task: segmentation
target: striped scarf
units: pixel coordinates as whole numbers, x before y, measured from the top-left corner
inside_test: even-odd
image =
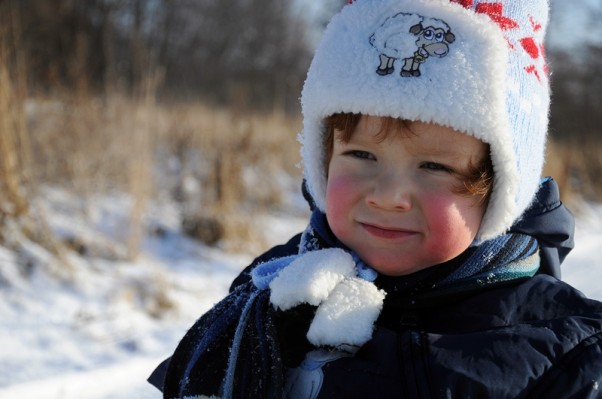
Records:
[[[222,398],[281,398],[283,394],[285,366],[283,362],[282,350],[277,323],[278,314],[270,302],[269,282],[296,259],[306,253],[329,248],[341,248],[349,252],[330,231],[324,214],[315,210],[308,227],[302,236],[298,255],[281,258],[259,265],[254,272],[254,281],[241,285],[199,319],[182,339],[173,355],[165,379],[164,398],[180,398],[200,396],[214,396]],[[533,237],[521,234],[507,234],[470,248],[454,261],[428,269],[425,275],[408,276],[418,281],[415,286],[423,286],[422,294],[444,294],[485,288],[533,276],[538,270],[539,262],[537,241]],[[356,275],[366,280],[379,282],[382,278],[350,251],[356,263]]]

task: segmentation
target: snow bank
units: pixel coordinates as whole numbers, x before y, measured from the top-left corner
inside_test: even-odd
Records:
[[[580,290],[589,297],[602,301],[602,258],[601,254],[602,246],[602,204],[583,203],[578,206],[579,212],[576,213],[577,221],[575,243],[575,248],[567,257],[562,266],[562,279]]]

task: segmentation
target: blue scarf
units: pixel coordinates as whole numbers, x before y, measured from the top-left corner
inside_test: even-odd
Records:
[[[275,259],[260,265],[254,271],[254,281],[241,285],[199,319],[184,336],[173,355],[165,378],[164,397],[169,398],[193,397],[198,395],[215,396],[223,398],[281,398],[283,394],[285,366],[283,360],[283,353],[287,348],[282,347],[278,327],[278,313],[270,303],[269,282],[294,260],[307,252],[330,248],[341,248],[348,251],[336,238],[330,230],[324,214],[315,210],[308,227],[302,236],[298,255]],[[539,266],[538,247],[535,238],[526,235],[511,233],[470,248],[456,260],[428,269],[423,273],[400,279],[406,284],[408,280],[414,280],[413,291],[417,295],[440,295],[486,288],[530,277],[536,273]],[[357,276],[392,290],[398,288],[399,279],[380,276],[350,251],[356,263]]]

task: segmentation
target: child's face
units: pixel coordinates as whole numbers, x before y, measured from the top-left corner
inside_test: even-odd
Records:
[[[396,276],[412,273],[449,260],[462,253],[473,241],[479,229],[486,205],[479,202],[477,196],[458,193],[457,187],[462,186],[462,175],[466,175],[472,165],[477,165],[487,156],[486,145],[479,140],[446,127],[418,122],[411,123],[411,132],[392,132],[383,139],[379,134],[381,130],[381,118],[363,115],[349,142],[345,143],[335,136],[332,156],[329,163],[326,199],[326,213],[330,227],[339,240],[352,249],[368,264],[382,274]]]

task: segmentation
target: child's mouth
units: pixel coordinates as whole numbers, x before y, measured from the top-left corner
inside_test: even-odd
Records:
[[[366,223],[360,222],[360,225],[370,234],[379,238],[392,239],[398,239],[408,237],[417,234],[415,231],[408,230],[399,228],[385,227],[378,226]]]

